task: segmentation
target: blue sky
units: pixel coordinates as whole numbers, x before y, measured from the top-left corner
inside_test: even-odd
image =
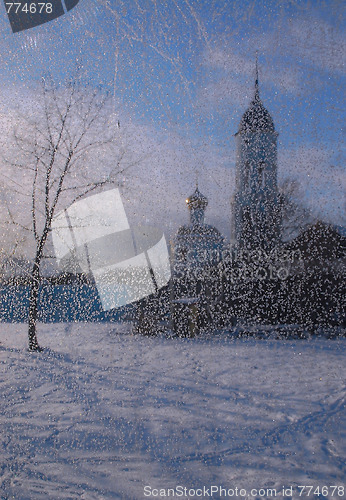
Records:
[[[170,170],[176,170],[179,188],[174,194],[183,201],[193,188],[196,169],[201,180],[201,187],[210,199],[209,210],[211,222],[226,227],[228,222],[222,219],[217,201],[228,196],[222,187],[232,191],[235,156],[234,135],[241,117],[253,95],[256,49],[259,55],[261,97],[272,116],[279,135],[279,176],[296,178],[301,184],[304,202],[326,219],[341,223],[345,205],[345,171],[343,165],[343,97],[345,46],[343,31],[344,8],[342,1],[292,1],[172,0],[164,1],[146,0],[80,0],[79,4],[65,16],[39,27],[15,35],[11,32],[4,7],[0,4],[0,76],[4,85],[1,94],[0,113],[6,114],[13,105],[23,99],[35,99],[40,78],[48,71],[56,81],[61,81],[81,63],[84,80],[89,84],[111,89],[115,96],[114,107],[118,113],[123,127],[130,126],[141,134],[141,148],[157,149]],[[174,176],[165,178],[158,156],[147,169],[151,179],[160,170],[159,180],[162,184],[174,182]],[[231,177],[223,183],[223,171]],[[158,185],[155,194],[162,196]]]

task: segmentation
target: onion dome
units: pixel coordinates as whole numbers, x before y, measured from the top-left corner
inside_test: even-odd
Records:
[[[255,94],[254,98],[250,104],[249,108],[244,113],[240,122],[239,132],[249,132],[264,131],[275,132],[274,124],[272,119],[268,111],[264,106],[260,98],[259,93],[258,84],[258,80],[256,80]]]
[[[189,209],[204,209],[206,208],[208,204],[208,199],[198,190],[197,186],[195,191],[191,196],[186,199],[186,203],[187,203]]]

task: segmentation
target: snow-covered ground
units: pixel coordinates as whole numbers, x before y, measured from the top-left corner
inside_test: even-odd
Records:
[[[298,485],[328,486],[343,485],[345,478],[345,389],[346,369],[344,359],[345,338],[331,340],[316,338],[308,340],[236,339],[223,336],[190,339],[148,338],[132,335],[125,325],[103,324],[71,324],[39,325],[39,342],[48,349],[41,353],[26,352],[26,325],[0,324],[1,390],[1,499],[31,500],[80,499],[86,500],[163,498],[164,493],[172,498],[174,492],[167,489],[177,487],[176,498],[210,498],[227,498],[222,491],[210,490],[211,486],[224,487],[233,498],[272,498],[276,489],[276,498],[341,498],[342,489],[324,491],[324,496],[299,494]],[[288,491],[283,496],[282,487],[293,486],[293,495]],[[191,490],[185,496],[180,486]]]

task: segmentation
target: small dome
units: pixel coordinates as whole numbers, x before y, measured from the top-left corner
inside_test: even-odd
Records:
[[[259,96],[258,90],[256,90],[255,96],[249,107],[245,112],[241,120],[239,128],[239,132],[246,132],[267,131],[274,132],[275,130],[273,121],[268,111],[264,106]]]
[[[195,209],[200,208],[204,209],[206,208],[208,204],[208,199],[198,190],[197,186],[195,191],[190,197],[186,199],[186,202],[189,208],[193,208]]]

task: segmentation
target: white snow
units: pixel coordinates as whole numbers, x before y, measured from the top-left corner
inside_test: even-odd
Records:
[[[252,488],[276,488],[278,498],[283,498],[282,487],[294,486],[292,498],[300,498],[298,485],[342,485],[345,477],[345,369],[344,356],[345,338],[332,340],[317,338],[307,340],[237,339],[222,336],[188,339],[150,338],[132,335],[127,325],[89,324],[39,325],[39,342],[48,349],[41,353],[29,353],[26,349],[26,325],[0,324],[1,390],[1,463],[1,499],[31,500],[92,499],[144,499],[144,487],[166,489],[181,486],[195,489],[217,485],[227,488],[246,488],[246,495],[238,498],[270,498],[250,493]],[[339,498],[328,495],[317,497],[311,494],[308,498]],[[215,492],[212,498],[226,498]],[[191,493],[179,498],[195,498]]]

